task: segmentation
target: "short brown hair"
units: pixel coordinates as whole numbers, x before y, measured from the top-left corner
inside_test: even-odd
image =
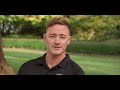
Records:
[[[71,27],[71,26],[67,20],[65,18],[61,17],[54,17],[54,18],[47,22],[46,27],[46,31],[47,29],[47,28],[52,26],[56,24],[65,25],[67,26],[69,31],[70,31]]]

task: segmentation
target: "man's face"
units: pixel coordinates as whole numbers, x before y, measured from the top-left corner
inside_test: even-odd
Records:
[[[50,27],[47,28],[46,34],[44,34],[44,40],[47,45],[47,53],[49,53],[53,55],[56,55],[65,54],[65,51],[67,47],[67,45],[69,45],[71,38],[70,33],[67,27],[68,26],[62,25],[57,24],[55,25],[54,25]]]

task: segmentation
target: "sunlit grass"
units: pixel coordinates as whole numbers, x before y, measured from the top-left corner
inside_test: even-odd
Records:
[[[92,41],[72,41],[68,47],[67,50],[69,52],[84,53],[88,53],[103,54],[119,54],[120,56],[120,40],[109,40],[107,41],[102,42]],[[8,47],[13,48],[11,47],[22,48],[34,49],[39,50],[46,50],[46,46],[43,40],[44,39],[33,39],[29,38],[31,39],[17,38],[3,38],[3,45],[4,47]]]
[[[86,74],[87,75],[120,75],[120,57],[116,57],[102,56],[103,57],[99,56],[93,56],[85,55],[75,54],[77,55],[70,54],[72,59],[73,60],[77,63],[82,67]],[[22,51],[18,51],[16,50],[10,51],[6,49],[4,49],[5,56],[8,63],[12,66],[14,70],[18,71],[21,65],[27,61],[38,57],[43,55],[46,52],[37,52],[29,51],[31,52]]]

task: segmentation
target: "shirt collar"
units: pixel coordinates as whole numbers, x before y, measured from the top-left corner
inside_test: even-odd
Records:
[[[45,59],[46,53],[41,57],[37,58],[37,60],[36,64],[45,64]]]
[[[71,60],[68,54],[66,54],[66,56],[57,66],[64,68],[66,67],[68,62]]]
[[[66,54],[65,58],[56,66],[64,68],[68,65],[65,65],[71,60],[69,54]],[[43,56],[38,58],[37,60],[37,64],[44,65],[46,66],[45,58],[46,54],[46,52]]]

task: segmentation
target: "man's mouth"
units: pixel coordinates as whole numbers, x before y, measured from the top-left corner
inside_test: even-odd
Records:
[[[62,47],[59,47],[53,46],[54,49],[60,49]]]

